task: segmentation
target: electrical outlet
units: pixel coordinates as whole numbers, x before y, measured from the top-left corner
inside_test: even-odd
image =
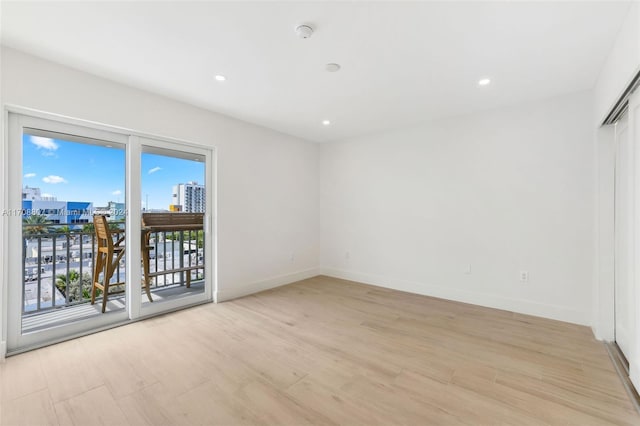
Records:
[[[350,252],[348,251],[346,252],[345,253],[345,259],[348,260],[350,259]]]
[[[472,269],[472,265],[471,264],[467,264],[464,270],[464,274],[468,274],[467,275],[471,274]]]
[[[294,262],[295,260],[295,253],[293,252],[291,252],[290,259],[291,262]]]
[[[529,274],[528,271],[520,271],[520,281],[523,282],[528,282],[529,278]]]

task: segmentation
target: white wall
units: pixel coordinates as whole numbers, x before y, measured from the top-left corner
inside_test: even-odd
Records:
[[[218,163],[218,298],[222,300],[276,285],[315,275],[318,259],[318,148],[316,144],[161,97],[30,56],[8,48],[2,48],[2,80],[3,102],[54,113],[181,139],[217,147]],[[21,182],[8,182],[8,185],[21,185]]]
[[[594,252],[595,174],[592,96],[589,92],[438,122],[409,129],[323,145],[320,152],[321,268],[327,274],[414,292],[585,324],[591,321]],[[529,282],[518,281],[521,269],[530,272]]]

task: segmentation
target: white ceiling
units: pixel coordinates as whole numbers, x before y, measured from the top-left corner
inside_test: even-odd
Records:
[[[250,2],[2,2],[2,44],[104,77],[314,141],[333,140],[405,126],[440,117],[453,116],[592,88],[629,8],[629,2]],[[293,31],[299,23],[311,23],[316,31],[310,39],[299,39]],[[343,68],[337,73],[327,73],[323,67],[330,62],[338,62]],[[488,75],[493,83],[484,89],[477,86],[478,79]],[[214,74],[223,74],[229,79],[222,83],[214,81]],[[328,118],[333,124],[325,128],[320,121]]]

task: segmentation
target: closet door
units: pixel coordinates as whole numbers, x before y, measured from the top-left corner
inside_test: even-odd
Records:
[[[620,333],[616,332],[616,340],[620,340],[619,344],[629,361],[629,372],[630,378],[636,389],[640,389],[640,257],[640,134],[640,89],[629,97],[628,112],[628,120],[626,128],[621,127],[621,141],[627,145],[634,155],[634,169],[632,174],[634,178],[633,230],[634,240],[634,251],[630,254],[634,257],[630,260],[635,268],[633,278],[626,288],[622,286],[619,297],[616,291],[616,310],[620,306],[625,316],[616,319],[616,330],[620,329]]]
[[[633,228],[633,169],[634,161],[633,148],[629,137],[628,114],[616,123],[616,158],[615,191],[615,336],[616,342],[627,358],[630,356],[631,343],[633,324],[633,299],[632,295],[633,277]]]

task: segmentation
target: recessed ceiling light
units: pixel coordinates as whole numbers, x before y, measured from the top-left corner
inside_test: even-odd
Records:
[[[335,63],[327,63],[325,67],[326,71],[331,72],[335,72],[339,71],[341,67],[339,64]]]
[[[490,84],[491,82],[492,81],[488,78],[483,78],[479,80],[478,83],[479,86],[486,86]]]
[[[223,75],[215,75],[215,80],[218,81],[226,81],[226,77]]]
[[[329,126],[331,124],[330,120],[323,120],[322,123],[325,126]]]

